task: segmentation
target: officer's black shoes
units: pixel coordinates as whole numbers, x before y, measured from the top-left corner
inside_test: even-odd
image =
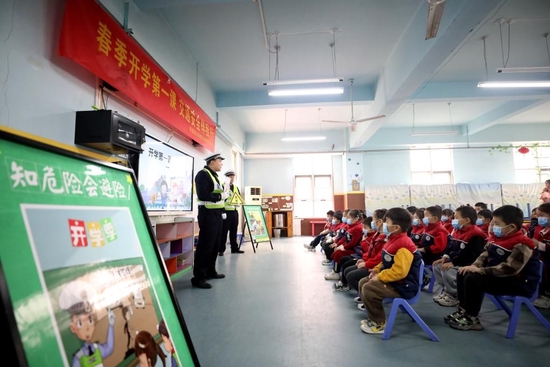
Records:
[[[243,253],[245,252],[242,250],[232,250],[231,253],[240,253],[238,254]]]
[[[225,275],[224,274],[216,273],[214,275],[210,275],[209,274],[208,279],[221,279],[225,278]]]
[[[224,252],[220,252],[219,251],[218,256],[224,256]]]
[[[204,280],[196,279],[197,278],[192,278],[191,281],[193,287],[204,289],[208,289],[212,288],[212,285],[208,283]]]

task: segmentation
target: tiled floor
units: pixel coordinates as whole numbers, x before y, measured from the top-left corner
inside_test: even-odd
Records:
[[[515,340],[505,339],[508,318],[503,311],[498,311],[487,299],[481,314],[485,330],[480,332],[467,332],[452,330],[441,319],[455,309],[437,306],[432,300],[432,295],[423,292],[421,300],[414,308],[440,338],[440,343],[431,342],[420,328],[404,314],[399,315],[390,340],[382,341],[380,335],[368,335],[361,332],[359,325],[364,316],[352,301],[354,293],[334,292],[331,287],[332,281],[325,281],[322,275],[331,268],[320,265],[324,255],[306,251],[302,245],[309,237],[280,238],[273,241],[274,250],[270,249],[269,244],[261,244],[255,255],[249,243],[242,246],[246,254],[227,254],[218,259],[218,271],[227,275],[225,279],[211,281],[213,288],[209,290],[191,288],[189,272],[173,282],[202,367],[265,367],[302,366],[306,367],[353,366],[423,366],[539,366],[550,365],[550,333],[526,310],[522,313]],[[550,311],[542,313],[550,318]]]

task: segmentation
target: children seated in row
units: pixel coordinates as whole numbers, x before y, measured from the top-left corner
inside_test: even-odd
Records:
[[[317,235],[315,237],[309,244],[304,244],[305,248],[311,251],[315,251],[316,246],[329,234],[333,225],[334,211],[330,210],[325,214],[327,214],[326,221],[326,223],[322,231]]]
[[[357,251],[356,247],[360,247],[360,243],[363,236],[363,223],[364,215],[360,210],[354,209],[347,214],[347,226],[345,235],[336,241],[333,245],[337,245],[331,255],[331,259],[333,260],[333,270],[324,276],[326,280],[340,280],[340,262],[343,257],[355,254]]]
[[[482,202],[478,202],[474,204],[475,211],[479,213],[479,211],[483,210],[487,210],[488,208],[487,204]]]
[[[441,221],[442,213],[441,207],[437,206],[431,206],[426,208],[424,212],[423,222],[425,229],[417,246],[419,247],[419,251],[422,255],[425,265],[431,265],[433,262],[441,257],[447,246],[449,233],[444,227]]]
[[[412,218],[408,211],[402,208],[391,208],[385,215],[385,221],[382,225],[382,231],[387,237],[387,242],[382,251],[381,261],[370,273],[369,277],[362,279],[359,284],[361,299],[365,306],[368,318],[361,321],[360,327],[363,332],[371,334],[379,334],[384,332],[386,320],[382,299],[402,297],[408,299],[412,298],[417,293],[419,285],[419,271],[422,260],[420,253],[407,235],[407,231],[412,223]]]
[[[488,230],[489,232],[489,225],[493,218],[492,212],[487,209],[483,209],[479,211],[478,210],[477,215],[476,224],[483,233],[487,236],[489,235]]]
[[[519,295],[527,297],[533,296],[540,278],[538,252],[532,240],[527,237],[522,233],[523,213],[521,209],[510,205],[505,205],[493,211],[493,220],[489,229],[490,237],[484,251],[471,265],[459,268],[457,276],[457,292],[459,303],[459,307],[457,311],[445,317],[444,321],[454,329],[463,330],[474,330],[478,331],[483,329],[479,316],[485,293],[497,295]]]
[[[338,210],[334,215],[334,223],[335,223],[330,235],[329,235],[321,242],[321,246],[325,254],[326,258],[323,260],[322,265],[329,266],[333,263],[331,257],[336,247],[337,246],[335,242],[340,240],[345,234],[347,229],[347,215],[349,211],[347,208],[343,213]]]
[[[437,284],[442,287],[442,293],[433,297],[435,302],[442,306],[449,307],[458,305],[457,292],[457,284],[456,279],[459,267],[471,265],[483,251],[486,241],[486,235],[476,225],[476,213],[474,208],[469,206],[462,206],[456,209],[455,217],[452,221],[453,227],[451,245],[445,252],[442,258],[433,262],[433,271]]]
[[[549,274],[550,260],[550,203],[543,203],[536,209],[537,217],[537,224],[533,230],[529,237],[533,238],[533,241],[540,253],[540,258],[544,265],[544,271],[542,281],[539,288],[539,297],[533,303],[537,308],[550,309],[550,284],[549,280],[550,272]]]
[[[370,273],[369,271],[381,262],[381,251],[386,242],[385,239],[385,235],[379,232],[381,228],[386,209],[378,209],[373,212],[370,223],[372,236],[366,237],[362,242],[363,253],[361,258],[357,260],[355,264],[342,267],[342,280],[334,286],[335,289],[341,291],[347,291],[351,288],[357,291],[359,282],[362,278],[367,277]]]

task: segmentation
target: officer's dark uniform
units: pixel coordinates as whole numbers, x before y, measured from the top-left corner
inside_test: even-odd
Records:
[[[240,194],[239,190],[237,186],[232,183],[229,188],[229,197],[226,199],[225,204],[226,219],[223,221],[222,232],[219,250],[220,254],[218,255],[222,256],[226,249],[227,236],[229,232],[229,236],[232,253],[243,253],[244,251],[240,250],[236,240],[237,236],[238,223],[239,219],[238,214],[238,207],[231,204],[231,200],[236,193]],[[227,171],[226,176],[234,175],[234,171]]]
[[[215,265],[217,257],[219,244],[221,239],[224,205],[221,194],[223,190],[220,183],[216,172],[206,166],[195,175],[195,184],[198,201],[198,217],[199,231],[198,242],[195,254],[195,259],[193,272],[194,277],[191,281],[195,287],[204,288],[211,288],[210,284],[206,283],[206,280],[214,278],[222,278],[225,276],[216,272]],[[220,158],[219,154],[207,158],[207,162],[213,159]]]

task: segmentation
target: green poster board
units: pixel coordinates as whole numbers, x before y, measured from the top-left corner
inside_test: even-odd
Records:
[[[266,224],[262,209],[260,205],[243,205],[243,210],[246,221],[247,226],[248,226],[252,242],[258,243],[265,242],[270,242],[269,232]]]
[[[0,130],[0,221],[5,229],[0,238],[0,265],[6,286],[1,289],[3,301],[10,298],[21,346],[29,366],[134,366],[148,359],[151,366],[200,366],[177,300],[165,270],[133,172],[114,165],[95,161],[73,153]]]

